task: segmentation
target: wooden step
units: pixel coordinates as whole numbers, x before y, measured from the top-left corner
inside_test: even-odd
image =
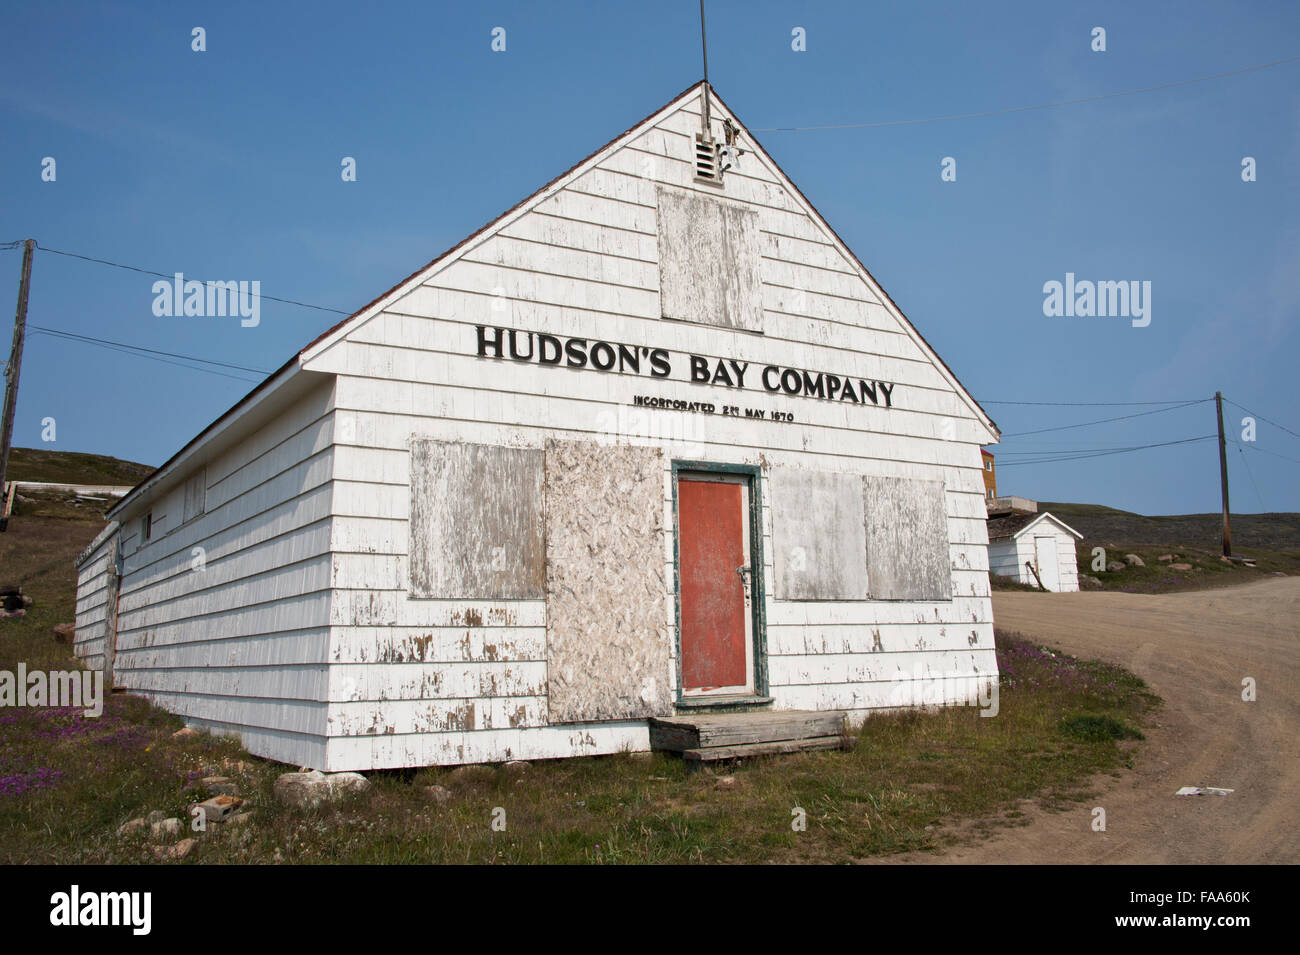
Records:
[[[681,752],[682,758],[691,763],[697,763],[756,756],[820,750],[833,750],[845,748],[852,737],[836,735],[802,739],[712,747],[700,749],[689,749]]]
[[[652,749],[682,752],[719,748],[839,738],[845,725],[845,711],[764,710],[738,713],[706,714],[691,714],[649,719],[649,732]]]

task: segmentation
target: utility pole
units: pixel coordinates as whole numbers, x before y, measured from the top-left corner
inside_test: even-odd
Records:
[[[1230,530],[1228,478],[1222,408],[1222,397],[1221,392],[1216,391],[1216,406],[1218,426],[1218,443],[1220,464],[1223,528],[1223,556],[1231,558],[1231,534]]]
[[[19,377],[25,334],[26,317],[28,305],[31,270],[36,243],[35,239],[26,239],[24,249],[11,355],[5,373],[6,382],[2,424],[0,428],[0,499],[5,499],[6,479],[18,393]],[[0,506],[0,531],[7,530],[8,519]]]

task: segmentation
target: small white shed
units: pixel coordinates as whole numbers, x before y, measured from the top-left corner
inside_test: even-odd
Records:
[[[1074,592],[1079,590],[1075,541],[1083,536],[1049,512],[1037,513],[1016,513],[988,519],[990,573],[1011,577],[1025,584],[1036,585],[1040,583],[1046,590],[1054,592]]]

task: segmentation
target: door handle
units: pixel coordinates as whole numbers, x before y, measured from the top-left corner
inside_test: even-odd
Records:
[[[737,567],[736,571],[741,580],[745,600],[747,604],[750,599],[751,568],[747,566],[744,565]]]

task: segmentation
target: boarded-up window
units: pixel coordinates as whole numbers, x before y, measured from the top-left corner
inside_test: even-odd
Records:
[[[776,599],[789,600],[847,600],[868,598],[863,489],[859,475],[780,468],[773,468],[769,482],[772,502]]]
[[[866,477],[863,484],[866,521],[866,544],[869,585],[872,598],[890,600],[949,600],[953,594],[945,498],[943,482],[881,477]]]
[[[547,663],[549,722],[555,723],[644,718],[671,714],[670,651],[664,571],[664,458],[661,449],[550,441],[546,449]]]
[[[412,438],[410,446],[411,501],[409,527],[410,594],[414,597],[464,599],[540,599],[544,593],[544,562],[541,503],[542,495],[543,455],[540,449],[510,448]]]
[[[182,523],[186,523],[204,513],[206,501],[206,472],[205,468],[201,468],[187,480],[184,489]]]
[[[658,193],[658,220],[661,310],[663,317],[753,331],[762,330],[762,307],[757,212],[705,196],[659,188]]]

